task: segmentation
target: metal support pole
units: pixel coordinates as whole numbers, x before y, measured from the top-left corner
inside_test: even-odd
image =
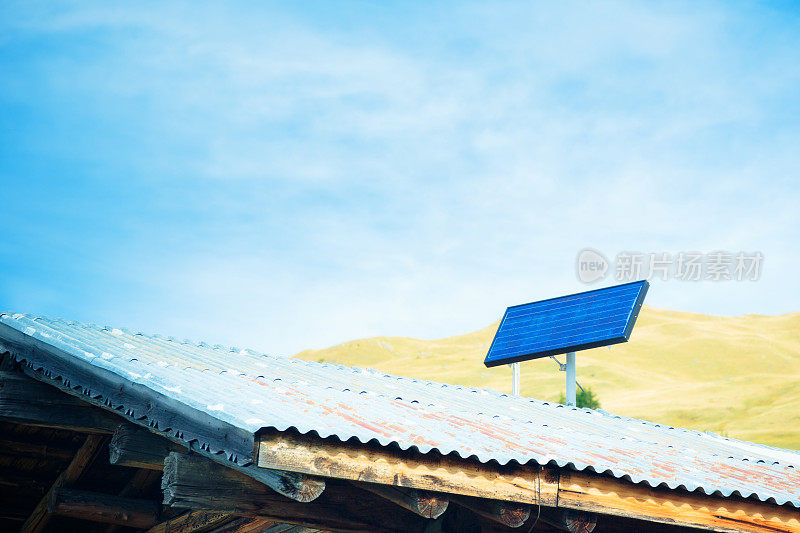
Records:
[[[512,371],[512,395],[518,396],[520,387],[520,363],[511,363]]]
[[[576,375],[575,352],[569,352],[566,356],[566,400],[568,406],[576,406]]]

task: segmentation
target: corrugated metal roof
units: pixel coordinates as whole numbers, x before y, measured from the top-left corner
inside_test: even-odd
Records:
[[[212,453],[227,452],[230,459],[241,462],[257,431],[263,428],[289,429],[366,442],[374,440],[385,446],[395,442],[402,449],[416,448],[423,453],[434,451],[487,461],[548,464],[603,473],[638,483],[728,496],[732,494],[800,507],[800,453],[609,414],[479,389],[393,376],[374,370],[310,362],[112,328],[20,314],[0,316],[0,338],[7,350],[53,378],[66,380],[62,387],[81,391],[88,399],[125,410],[128,416],[189,441],[195,440]],[[142,406],[132,408],[123,402],[154,392],[175,411],[185,410],[193,415],[162,420]],[[250,437],[250,441],[213,442],[220,432],[183,426],[218,423]],[[104,375],[119,378],[125,397],[118,397]]]

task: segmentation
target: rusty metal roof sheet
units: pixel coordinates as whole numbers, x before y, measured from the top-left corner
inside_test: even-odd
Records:
[[[296,431],[387,445],[395,443],[403,449],[415,448],[424,453],[434,451],[487,461],[548,464],[613,475],[633,482],[727,496],[736,495],[800,507],[800,453],[619,416],[599,410],[581,409],[492,391],[394,376],[374,370],[317,363],[120,329],[19,314],[1,314],[0,319],[0,346],[63,388],[177,438],[246,466],[250,463],[255,433],[263,428]]]

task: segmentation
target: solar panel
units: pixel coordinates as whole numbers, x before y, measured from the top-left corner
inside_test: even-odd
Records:
[[[506,311],[484,362],[485,366],[490,367],[624,342],[628,340],[649,286],[647,281],[643,280],[595,290],[509,307]]]

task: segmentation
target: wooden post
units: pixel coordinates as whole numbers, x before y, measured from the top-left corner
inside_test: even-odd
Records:
[[[20,533],[32,533],[42,531],[49,521],[49,516],[47,508],[51,492],[61,487],[69,486],[76,481],[91,462],[105,441],[103,437],[96,435],[89,435],[82,446],[78,451],[72,461],[67,467],[57,478],[54,482],[49,491],[40,501],[34,510],[20,529]]]
[[[127,526],[139,529],[152,527],[157,523],[160,506],[157,502],[143,499],[127,498],[99,493],[61,488],[56,488],[49,493],[48,512],[62,516],[97,522]]]

